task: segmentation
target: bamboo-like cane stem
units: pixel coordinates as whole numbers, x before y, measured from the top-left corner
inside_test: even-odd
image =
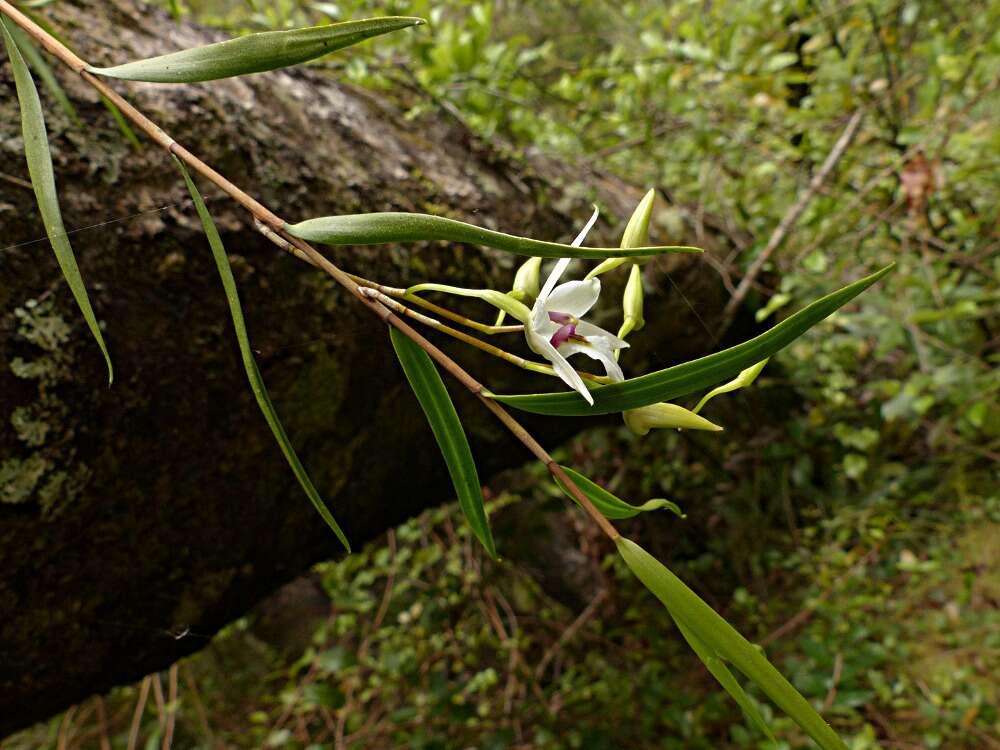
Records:
[[[80,75],[85,81],[102,94],[151,139],[218,187],[250,212],[265,235],[284,250],[322,270],[350,292],[382,320],[396,328],[428,353],[442,368],[476,395],[484,404],[548,469],[562,483],[604,532],[613,540],[619,538],[619,533],[533,437],[501,406],[492,399],[485,387],[454,361],[377,299],[370,298],[352,277],[334,264],[305,241],[289,234],[283,228],[286,222],[182,146],[151,120],[96,76],[87,71],[88,64],[6,0],[0,0],[0,12],[19,26],[54,56]]]

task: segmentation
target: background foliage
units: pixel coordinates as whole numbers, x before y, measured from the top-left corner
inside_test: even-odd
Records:
[[[581,176],[611,171],[662,193],[652,238],[680,242],[685,217],[693,217],[695,235],[722,234],[733,251],[714,258],[721,277],[733,287],[815,173],[855,110],[864,111],[858,135],[757,282],[748,300],[766,320],[892,260],[900,269],[871,294],[774,359],[752,392],[711,402],[705,415],[728,426],[724,437],[659,432],[637,441],[619,427],[588,432],[564,450],[575,466],[633,502],[665,494],[689,513],[628,521],[627,528],[767,652],[856,748],[1000,748],[1000,503],[995,476],[1000,444],[996,336],[1000,138],[1000,3],[875,1],[551,2],[342,2],[186,0],[163,5],[231,30],[275,28],[382,13],[428,16],[431,30],[370,43],[362,52],[319,64],[332,74],[404,99],[414,119],[442,109],[474,133],[513,150],[539,149],[578,165]],[[150,748],[171,733],[175,747],[541,747],[774,748],[751,730],[669,625],[666,613],[619,567],[610,548],[583,528],[542,474],[529,470],[495,480],[498,549],[515,560],[498,567],[480,554],[451,506],[423,515],[342,563],[322,565],[318,573],[334,607],[293,660],[265,641],[252,618],[236,624],[208,650],[171,673],[90,703],[3,746],[128,746],[135,710],[145,690],[136,736]],[[566,607],[511,550],[524,535],[522,506],[581,532],[579,563],[590,581]],[[774,717],[783,748],[809,746],[792,724]]]

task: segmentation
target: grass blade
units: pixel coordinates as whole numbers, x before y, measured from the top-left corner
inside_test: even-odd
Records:
[[[624,248],[589,248],[536,240],[486,229],[448,218],[418,213],[385,212],[322,217],[284,226],[288,232],[307,241],[333,245],[366,245],[387,243],[440,240],[481,245],[529,257],[601,259],[624,256],[646,256],[667,253],[702,253],[701,249],[684,246],[667,246]]]
[[[696,360],[621,382],[595,388],[592,392],[594,403],[591,407],[576,393],[571,392],[519,395],[492,395],[496,400],[528,412],[559,416],[589,416],[619,412],[677,398],[716,384],[773,355],[889,273],[895,264],[890,265],[814,302],[757,337],[738,345]]]
[[[351,551],[348,540],[319,495],[297,455],[276,413],[261,375],[253,356],[233,274],[220,236],[201,195],[182,162],[174,157],[183,176],[203,225],[227,298],[243,363],[254,395],[261,410],[296,478],[317,511],[347,550]]]
[[[640,506],[634,506],[627,503],[598,485],[583,475],[563,465],[562,468],[585,495],[605,517],[614,520],[629,518],[643,512],[666,508],[682,518],[686,517],[679,507],[673,502],[663,499],[652,499]],[[557,484],[567,496],[576,501],[576,499],[560,481],[556,479]]]
[[[490,528],[476,466],[463,428],[450,397],[436,368],[427,353],[395,328],[390,328],[391,341],[408,380],[428,420],[450,473],[460,506],[473,532],[493,559],[497,559],[496,549]]]
[[[0,27],[13,71],[20,106],[25,153],[32,185],[47,234],[60,268],[85,319],[105,358],[110,383],[114,380],[112,363],[62,220],[42,107],[33,79],[6,22],[0,16]]]
[[[421,18],[389,16],[283,31],[264,32],[111,67],[87,67],[91,73],[112,78],[161,83],[188,83],[214,80],[283,68],[311,60],[370,38],[424,23]]]
[[[848,750],[846,746],[806,699],[772,666],[761,651],[746,640],[727,622],[662,564],[631,540],[621,537],[616,542],[619,552],[628,566],[637,577],[665,606],[673,619],[697,638],[710,651],[734,666],[749,679],[756,683],[771,700],[784,711],[824,750]]]

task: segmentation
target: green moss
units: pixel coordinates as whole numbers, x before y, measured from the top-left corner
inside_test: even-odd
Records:
[[[24,503],[31,499],[33,493],[41,478],[50,467],[46,459],[38,454],[33,454],[23,460],[15,458],[5,460],[0,466],[0,503],[15,504]]]
[[[17,331],[19,338],[35,350],[35,357],[17,356],[9,364],[11,371],[19,378],[36,381],[37,389],[34,400],[14,408],[9,419],[16,436],[26,449],[23,456],[8,457],[0,467],[0,502],[11,504],[37,502],[42,516],[48,518],[56,515],[71,504],[78,495],[90,474],[87,467],[76,462],[72,441],[66,439],[68,409],[59,396],[59,386],[71,380],[74,360],[69,343],[72,332],[70,325],[55,311],[52,301],[29,300],[13,314],[19,322]]]

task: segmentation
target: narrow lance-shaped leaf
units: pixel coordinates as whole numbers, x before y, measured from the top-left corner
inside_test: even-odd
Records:
[[[6,28],[13,38],[24,59],[40,79],[75,126],[80,127],[82,123],[74,106],[56,77],[52,69],[28,35],[19,27],[12,25]]]
[[[661,563],[632,541],[622,537],[615,540],[620,554],[632,572],[665,606],[673,619],[685,628],[718,657],[727,661],[760,687],[765,694],[794,720],[824,750],[848,750],[846,746],[806,699],[788,682],[766,658],[761,651],[746,640],[727,622]]]
[[[209,213],[201,195],[182,162],[175,157],[175,161],[185,181],[203,225],[226,295],[242,359],[252,391],[263,414],[296,478],[317,511],[347,550],[352,551],[345,535],[323,501],[298,457],[277,415],[253,355],[235,281],[226,252],[214,222]]]
[[[491,395],[497,400],[524,411],[557,416],[589,416],[619,412],[677,398],[716,384],[773,355],[893,270],[892,264],[818,300],[755,338],[720,352],[649,374],[593,389],[594,404],[590,407],[578,394],[570,392],[521,395]]]
[[[682,635],[709,671],[726,691],[736,702],[755,726],[771,740],[775,739],[771,729],[766,722],[757,707],[747,694],[722,660],[715,655],[707,645],[679,621],[675,621]]]
[[[389,16],[283,31],[264,32],[111,67],[88,67],[89,72],[106,77],[160,83],[188,83],[214,80],[273,70],[298,64],[358,43],[370,38],[424,23],[421,18]]]
[[[21,112],[24,146],[30,177],[47,235],[63,274],[82,313],[105,358],[110,384],[113,380],[113,370],[108,350],[95,315],[61,216],[47,134],[41,103],[33,79],[5,20],[0,16],[0,27],[13,71]]]
[[[537,240],[490,230],[448,218],[418,213],[384,212],[323,217],[285,226],[286,230],[293,235],[308,241],[332,245],[367,245],[399,242],[432,241],[438,240],[476,244],[506,251],[519,255],[549,258],[583,258],[600,259],[622,256],[646,256],[667,253],[702,253],[702,249],[685,246],[664,246],[623,248],[590,248]]]
[[[659,498],[650,500],[640,506],[634,506],[622,500],[573,469],[563,466],[561,467],[584,494],[605,517],[614,520],[629,518],[643,512],[661,509],[668,509],[681,518],[686,517],[678,505],[668,500]],[[556,478],[556,483],[565,494],[576,502],[576,497]]]
[[[391,341],[406,376],[427,418],[446,463],[461,508],[474,534],[493,559],[497,557],[495,545],[490,528],[476,466],[463,427],[439,373],[427,353],[402,333],[390,327]]]

